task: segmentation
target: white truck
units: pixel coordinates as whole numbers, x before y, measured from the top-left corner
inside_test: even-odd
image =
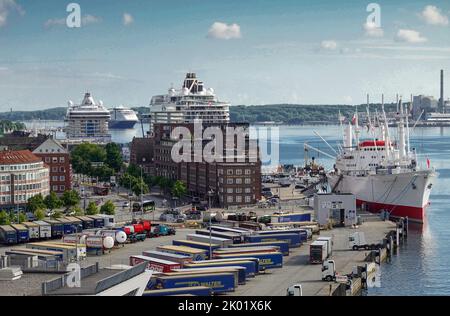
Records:
[[[287,289],[287,295],[285,296],[303,296],[302,287],[302,285],[300,284],[295,284]]]
[[[370,244],[366,242],[365,236],[364,232],[355,232],[349,236],[349,248],[355,251],[362,249],[367,250],[374,250],[380,247],[380,245],[374,244]]]
[[[322,280],[325,281],[329,282],[334,281],[338,283],[343,283],[349,285],[351,284],[352,276],[352,274],[346,275],[342,275],[337,273],[336,270],[336,265],[334,260],[325,260],[322,265]]]
[[[326,241],[327,243],[327,254],[329,258],[332,254],[333,244],[333,238],[331,237],[320,237],[316,240],[319,241]]]

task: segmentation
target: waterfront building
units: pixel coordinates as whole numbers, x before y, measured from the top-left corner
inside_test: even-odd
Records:
[[[26,206],[28,199],[36,195],[41,194],[45,196],[49,194],[49,167],[45,165],[41,158],[35,155],[28,150],[12,151],[0,151],[0,207],[3,209],[10,209],[23,208]]]

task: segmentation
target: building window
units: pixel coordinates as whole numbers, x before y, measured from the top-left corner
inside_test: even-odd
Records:
[[[58,176],[53,176],[52,179],[52,181],[58,181]]]
[[[236,196],[236,202],[238,203],[242,203],[242,197],[240,196]]]
[[[64,167],[60,167],[60,172],[65,172],[65,168]]]
[[[60,181],[65,181],[65,176],[60,176]]]
[[[60,157],[59,160],[60,163],[64,163],[65,161],[65,157]]]
[[[233,188],[228,188],[227,191],[228,194],[232,194],[233,192]]]
[[[236,188],[235,192],[239,194],[242,193],[242,188]]]
[[[245,180],[245,184],[250,184],[251,182],[251,178],[246,178]]]
[[[57,163],[58,162],[58,158],[57,157],[53,157],[52,160],[53,163]]]
[[[250,203],[251,201],[251,196],[245,196],[245,201],[246,203]]]
[[[58,191],[58,186],[56,185],[54,185],[52,190],[54,191]]]
[[[227,171],[227,175],[233,175],[233,170],[232,169],[228,169]]]
[[[58,172],[58,167],[52,167],[52,172]]]
[[[242,178],[236,178],[236,184],[242,184]]]
[[[251,174],[251,170],[250,169],[246,169],[245,171],[245,175],[250,175]]]
[[[251,188],[245,188],[245,193],[251,193]]]
[[[236,175],[242,175],[242,169],[236,169]]]
[[[229,203],[233,203],[233,196],[228,196],[227,199],[228,204]]]
[[[65,186],[63,185],[61,186],[60,187],[60,191],[63,192],[65,191]]]

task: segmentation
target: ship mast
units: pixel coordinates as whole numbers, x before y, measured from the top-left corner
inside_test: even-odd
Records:
[[[401,97],[398,105],[400,109],[400,112],[398,126],[399,147],[399,149],[398,147],[400,161],[404,160],[406,155],[405,148],[405,135],[404,116],[404,112],[403,105]]]

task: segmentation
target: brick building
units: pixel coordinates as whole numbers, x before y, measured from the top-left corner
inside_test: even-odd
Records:
[[[33,151],[33,154],[41,158],[44,163],[49,166],[49,172],[50,190],[60,195],[66,191],[72,189],[72,169],[70,161],[70,154],[61,144],[50,137]]]

